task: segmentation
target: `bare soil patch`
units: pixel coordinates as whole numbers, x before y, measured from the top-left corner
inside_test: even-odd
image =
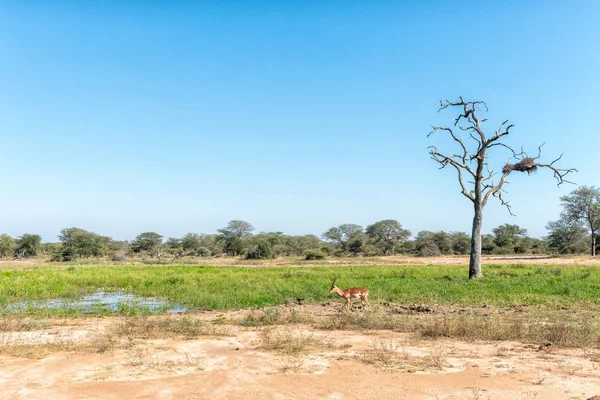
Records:
[[[211,257],[155,260],[157,259],[141,260],[133,259],[118,263],[107,260],[96,259],[92,262],[88,260],[80,266],[122,266],[126,265],[139,266],[159,264],[182,265],[221,266],[246,267],[321,267],[367,265],[440,265],[459,266],[468,265],[470,256],[450,256],[420,257],[405,255],[397,255],[395,256],[363,257],[330,257],[324,260],[315,260],[307,261],[300,257],[282,257],[272,260],[246,260],[240,257]],[[547,265],[579,265],[600,266],[600,258],[580,255],[574,256],[532,255],[483,255],[482,264],[524,264]],[[26,259],[22,260],[0,260],[0,268],[38,268],[42,266],[61,269],[77,263],[59,263],[41,259]]]
[[[374,265],[469,265],[469,256],[451,256],[421,257],[402,255],[396,256],[366,257],[330,257],[325,260],[307,261],[296,258],[280,258],[273,260],[245,260],[231,257],[219,258],[210,258],[199,260],[203,265],[218,266],[268,267],[301,266],[312,267],[325,266]],[[482,264],[524,264],[547,265],[600,265],[599,257],[583,256],[567,256],[537,255],[493,255],[487,256],[483,255]]]
[[[328,322],[341,318],[339,311],[342,304],[332,302],[315,305],[290,305],[275,309],[250,311],[210,312],[144,318],[112,317],[59,320],[6,325],[0,336],[0,386],[3,399],[263,399],[585,399],[600,394],[600,352],[597,345],[583,348],[563,348],[552,344],[478,340],[428,339],[390,329],[328,327]],[[419,305],[392,305],[380,306],[409,318],[426,318],[430,315],[461,313],[460,308]],[[353,318],[383,311],[356,310],[347,318]],[[498,309],[489,311],[500,314],[523,313],[519,310]]]

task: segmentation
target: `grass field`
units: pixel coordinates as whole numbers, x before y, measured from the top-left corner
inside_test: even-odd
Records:
[[[281,304],[291,299],[302,298],[307,302],[318,302],[335,298],[328,293],[332,278],[337,275],[339,287],[363,286],[371,290],[370,300],[374,303],[392,302],[407,304],[422,303],[429,304],[477,306],[485,305],[494,306],[540,305],[586,309],[600,309],[600,267],[588,266],[517,264],[484,265],[484,279],[472,281],[466,280],[466,266],[405,265],[383,266],[372,265],[360,266],[267,268],[253,267],[208,267],[184,265],[110,266],[72,266],[48,269],[43,265],[20,268],[9,265],[0,270],[0,308],[7,312],[6,306],[12,302],[62,298],[73,299],[100,289],[121,290],[146,297],[158,297],[196,309],[206,310],[260,307]],[[62,310],[44,311],[29,309],[28,313],[32,315],[49,312],[60,315]]]

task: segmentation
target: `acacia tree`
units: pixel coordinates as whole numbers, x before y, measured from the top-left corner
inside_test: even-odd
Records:
[[[410,231],[402,228],[402,226],[397,220],[383,220],[370,225],[366,229],[367,235],[373,239],[376,243],[382,247],[385,255],[393,254],[396,248],[396,246],[407,240],[411,235]]]
[[[497,247],[502,248],[508,249],[511,253],[515,251],[517,244],[527,236],[527,230],[522,228],[517,225],[505,224],[500,226],[493,229],[492,231],[495,237],[494,239],[494,243]]]
[[[228,223],[226,227],[218,230],[219,234],[219,239],[224,245],[224,251],[229,255],[236,256],[244,252],[245,245],[245,241],[252,236],[251,232],[255,229],[250,223],[240,220],[233,220]]]
[[[5,234],[0,235],[0,256],[1,258],[13,256],[17,245],[17,241],[9,235],[4,233]]]
[[[580,220],[572,220],[567,218],[563,215],[559,220],[549,222],[546,227],[549,233],[546,239],[548,244],[549,249],[557,252],[560,254],[569,254],[582,253],[586,250],[587,246],[588,237],[586,228]]]
[[[108,237],[99,235],[80,228],[73,227],[63,229],[58,237],[63,246],[62,253],[64,260],[67,261],[75,257],[99,257],[104,256],[109,244],[112,239]]]
[[[351,241],[359,234],[363,232],[362,226],[355,224],[342,224],[342,225],[335,227],[330,228],[330,229],[322,234],[322,237],[326,240],[333,243],[339,244],[343,253],[347,253],[350,251],[349,247]]]
[[[486,134],[482,125],[487,120],[479,117],[477,113],[483,110],[487,111],[487,105],[482,101],[465,101],[461,96],[458,101],[440,101],[439,111],[449,108],[458,110],[458,115],[454,120],[453,127],[433,126],[429,136],[436,132],[441,131],[447,133],[458,146],[458,152],[445,154],[441,152],[434,146],[428,147],[431,158],[440,164],[440,170],[450,165],[456,169],[462,194],[472,202],[474,207],[474,215],[472,224],[471,245],[469,269],[469,279],[482,277],[481,264],[481,249],[482,243],[481,234],[484,207],[492,196],[498,198],[502,205],[506,206],[509,213],[513,216],[509,203],[502,198],[503,187],[509,175],[514,171],[531,173],[541,168],[546,168],[552,171],[559,185],[567,181],[563,178],[576,169],[558,169],[554,164],[561,159],[563,154],[550,163],[540,162],[542,144],[538,149],[538,156],[530,157],[522,150],[518,153],[510,146],[503,142],[503,138],[510,134],[514,125],[505,120],[494,133],[490,135]],[[496,173],[488,166],[488,152],[495,147],[502,147],[511,153],[509,160],[500,172]],[[468,134],[467,143],[462,137],[458,131]]]
[[[17,246],[15,250],[15,256],[19,258],[30,257],[34,257],[38,256],[41,251],[42,245],[42,239],[40,235],[34,234],[24,234],[17,239]]]
[[[584,222],[587,226],[591,233],[591,247],[590,252],[592,256],[596,256],[596,240],[597,232],[600,228],[600,189],[593,187],[581,186],[568,195],[561,197],[562,204],[564,208],[563,217],[568,221],[573,222]]]
[[[151,257],[156,258],[160,257],[162,254],[163,240],[163,236],[155,232],[145,232],[138,235],[131,244],[131,250],[136,253],[148,253]]]

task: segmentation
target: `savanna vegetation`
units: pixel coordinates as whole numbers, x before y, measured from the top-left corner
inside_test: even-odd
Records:
[[[174,262],[183,258],[232,257],[261,260],[274,259],[280,257],[301,257],[311,261],[331,257],[364,256],[383,256],[403,254],[417,256],[466,255],[471,254],[471,235],[464,232],[421,231],[414,234],[398,221],[389,219],[375,222],[365,227],[349,223],[330,228],[319,237],[315,235],[287,235],[281,232],[266,232],[254,233],[254,227],[246,221],[234,220],[213,234],[188,233],[180,238],[165,238],[157,232],[144,232],[129,241],[121,241],[76,227],[63,229],[58,236],[59,242],[44,243],[38,234],[27,234],[14,238],[7,234],[0,235],[0,258],[9,259],[37,258],[63,262],[90,259],[103,259],[115,261],[138,260],[170,260]],[[547,222],[548,235],[542,238],[529,237],[527,230],[515,224],[506,224],[493,228],[491,232],[481,236],[481,254],[550,254],[563,255],[588,253],[595,255],[599,245],[595,239],[600,226],[600,188],[581,186],[561,198],[563,211],[557,220]]]
[[[207,310],[213,309],[252,308],[282,304],[299,298],[307,302],[320,302],[333,299],[328,292],[333,277],[338,276],[339,287],[365,286],[371,290],[371,299],[376,303],[390,302],[395,303],[455,304],[480,307],[485,304],[491,306],[542,305],[553,307],[573,306],[596,310],[600,304],[597,294],[600,289],[600,268],[580,266],[542,266],[518,264],[514,265],[488,265],[486,279],[465,282],[462,266],[366,266],[332,267],[264,268],[180,266],[161,265],[151,266],[83,266],[52,269],[17,269],[0,271],[0,308],[14,302],[62,298],[73,299],[100,290],[121,290],[147,297],[159,297],[194,309]],[[47,313],[53,314],[77,314],[76,310],[61,309],[51,310],[32,308],[21,313],[36,315]]]

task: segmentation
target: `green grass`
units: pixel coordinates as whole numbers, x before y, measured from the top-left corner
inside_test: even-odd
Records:
[[[371,302],[423,303],[506,306],[522,304],[533,305],[596,307],[600,304],[600,267],[563,265],[543,266],[517,264],[513,265],[484,265],[484,278],[473,281],[466,280],[467,268],[454,266],[368,266],[297,268],[246,268],[154,265],[144,266],[125,266],[71,267],[64,269],[17,269],[11,267],[0,271],[0,309],[11,302],[62,298],[73,299],[101,288],[120,289],[142,296],[159,297],[197,309],[252,308],[283,303],[287,300],[302,297],[307,302],[318,302],[335,298],[328,293],[332,277],[337,276],[339,287],[363,286],[371,290]],[[29,310],[28,314],[35,314],[36,310]]]

